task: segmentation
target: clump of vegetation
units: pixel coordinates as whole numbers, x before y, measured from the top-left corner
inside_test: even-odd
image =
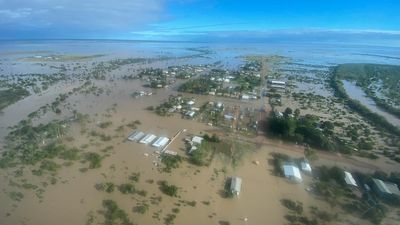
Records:
[[[25,97],[30,95],[29,91],[20,87],[14,87],[4,90],[0,90],[0,111],[10,105],[24,98]]]
[[[312,147],[324,150],[336,150],[341,151],[345,153],[350,153],[349,146],[345,145],[342,141],[335,136],[333,132],[334,127],[332,123],[328,121],[323,121],[321,122],[317,116],[307,114],[307,115],[301,117],[299,116],[293,115],[292,109],[286,108],[285,112],[281,115],[274,113],[268,119],[267,132],[275,136],[280,137],[286,140],[292,141],[298,143],[306,143]]]
[[[200,78],[196,79],[190,80],[183,84],[179,87],[178,91],[183,92],[185,92],[197,94],[207,94],[212,90],[218,88],[219,86],[218,82],[205,78]]]
[[[11,191],[13,192],[9,192],[8,195],[10,198],[11,199],[14,201],[20,201],[22,200],[24,196],[23,193],[15,191]]]
[[[166,181],[160,181],[159,184],[161,192],[169,196],[173,197],[177,197],[178,192],[178,188],[177,186],[168,184],[168,182]]]
[[[136,172],[138,173],[131,173],[130,177],[129,175],[129,180],[136,182],[139,182],[140,178],[140,172]]]
[[[145,214],[149,209],[149,205],[146,203],[139,203],[134,209],[134,211],[141,214]]]
[[[208,166],[216,155],[221,156],[225,160],[228,165],[229,163],[232,167],[236,167],[241,161],[245,153],[254,150],[255,146],[251,144],[239,141],[233,140],[235,141],[229,140],[221,140],[215,135],[211,136],[205,135],[203,140],[201,144],[197,146],[197,150],[191,152],[189,156],[189,162],[195,165],[200,166]]]
[[[89,162],[89,169],[101,168],[101,162],[103,158],[97,153],[93,152],[89,152],[84,155],[85,160]]]
[[[110,127],[112,124],[112,122],[110,121],[105,121],[107,122],[102,122],[98,124],[99,127],[103,129]]]
[[[296,202],[292,200],[288,199],[281,199],[281,204],[290,210],[295,212],[297,214],[302,214],[303,212],[303,205],[302,203],[298,201]]]
[[[107,182],[103,183],[99,183],[95,185],[95,188],[100,191],[106,191],[104,192],[110,193],[114,192],[115,188],[115,184],[111,182]]]
[[[14,129],[5,137],[6,143],[5,149],[0,160],[0,168],[17,166],[18,164],[33,165],[45,159],[53,159],[66,149],[64,145],[60,145],[55,141],[59,138],[62,137],[66,130],[66,124],[62,121],[53,121],[47,124],[40,124],[36,126],[33,126],[31,120],[23,120],[17,125],[11,128]],[[43,145],[43,143],[48,143],[47,145]]]
[[[164,219],[164,224],[166,225],[170,225],[174,224],[174,221],[176,217],[176,214],[167,214],[167,215]]]
[[[122,184],[118,186],[119,191],[124,194],[133,194],[137,191],[136,190],[134,185],[129,183],[124,183],[126,184]]]
[[[103,224],[106,225],[113,225],[117,224],[122,225],[134,225],[134,223],[130,221],[125,211],[118,207],[117,203],[115,201],[111,200],[103,200],[103,206],[104,210],[102,212],[103,215],[105,220]]]
[[[162,169],[166,172],[171,172],[172,170],[173,169],[178,168],[180,164],[182,161],[182,157],[178,155],[162,154],[161,158],[161,162],[166,166]]]

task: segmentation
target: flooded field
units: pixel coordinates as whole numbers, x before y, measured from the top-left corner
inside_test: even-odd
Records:
[[[100,41],[63,41],[45,42],[0,42],[0,74],[5,88],[11,88],[18,84],[30,91],[29,95],[4,108],[0,115],[0,149],[3,154],[0,172],[0,224],[10,225],[93,224],[111,224],[116,217],[126,224],[131,220],[136,224],[200,224],[238,225],[243,224],[288,224],[287,215],[294,215],[283,203],[283,199],[301,202],[303,218],[318,218],[317,212],[329,215],[330,221],[322,224],[353,224],[361,219],[357,213],[352,214],[328,201],[315,191],[318,178],[302,172],[303,182],[295,183],[276,174],[272,153],[286,154],[296,160],[303,158],[307,147],[300,144],[291,144],[266,136],[261,124],[273,109],[284,112],[285,107],[302,108],[302,115],[313,114],[327,120],[348,113],[343,105],[331,98],[334,92],[326,84],[330,65],[355,61],[398,64],[400,60],[396,58],[389,59],[376,56],[376,52],[390,56],[396,56],[398,49],[378,47],[352,46],[314,46],[271,44],[232,44],[176,43]],[[187,81],[205,77],[213,70],[236,74],[246,62],[245,56],[261,56],[282,55],[285,61],[268,62],[268,75],[288,82],[288,89],[280,93],[280,105],[271,104],[271,96],[262,94],[268,83],[262,79],[252,92],[259,96],[252,100],[245,94],[217,94],[218,90],[200,94],[179,92],[179,87]],[[349,171],[371,173],[380,170],[390,173],[400,172],[399,164],[385,155],[376,160],[329,151],[318,151],[311,163],[313,168],[324,166],[337,166]],[[177,153],[180,163],[169,172],[165,170],[167,164],[153,146],[126,140],[134,130],[171,138],[179,131],[183,131],[166,149]],[[214,146],[208,163],[200,166],[193,163],[193,156],[187,153],[189,139],[203,134],[215,134],[220,138]],[[240,176],[243,182],[239,196],[226,197],[225,186],[231,176]],[[168,106],[171,114],[160,116],[156,108],[169,100],[170,96],[180,96],[179,100]],[[256,127],[251,135],[243,135],[238,124],[256,119]],[[196,67],[188,78],[176,78],[181,71],[172,67],[185,65]],[[219,87],[222,91],[233,90],[241,85],[232,78]],[[61,80],[39,80],[39,75],[65,74]],[[206,116],[214,116],[218,111],[225,126],[205,120]],[[24,151],[14,155],[5,153],[21,141]],[[360,116],[338,117],[336,122],[346,123],[355,118],[363,122]],[[377,131],[370,136],[378,140],[376,146],[386,146]],[[177,188],[173,194],[163,190],[165,183]],[[154,75],[147,75],[142,71],[147,68],[157,68]],[[187,116],[186,106],[191,99],[190,110],[197,112],[192,116]],[[299,100],[298,93],[308,94],[310,101]],[[349,89],[349,95],[361,99],[360,93]],[[391,225],[398,217],[384,220]],[[214,105],[223,104],[223,109],[219,112]],[[252,71],[260,77],[263,69]],[[246,147],[234,152],[237,144]],[[362,219],[362,224],[374,224],[368,220]],[[28,145],[42,152],[38,155]],[[204,109],[211,104],[209,112]],[[338,219],[334,214],[344,215]],[[232,164],[232,158],[239,161]]]
[[[352,82],[344,80],[343,83],[344,88],[351,98],[355,99],[359,101],[364,105],[370,109],[372,111],[382,116],[388,120],[390,122],[397,126],[400,126],[400,119],[399,119],[393,115],[383,110],[376,106],[375,102],[372,99],[368,98],[362,89]]]

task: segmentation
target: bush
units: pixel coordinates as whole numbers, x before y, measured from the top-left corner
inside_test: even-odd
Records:
[[[302,203],[297,201],[296,203],[295,201],[288,199],[282,199],[281,202],[281,204],[290,210],[293,211],[298,214],[302,214],[303,212],[303,207]]]
[[[121,193],[126,194],[133,194],[135,193],[135,189],[134,185],[128,183],[124,184],[119,185],[119,187],[118,188]]]
[[[158,184],[160,184],[160,190],[165,194],[172,197],[177,197],[178,187],[174,185],[169,185],[167,181],[162,181]]]
[[[137,205],[134,209],[134,211],[141,214],[145,214],[149,209],[149,205],[145,203],[144,203]]]
[[[165,165],[165,168],[163,170],[166,172],[171,172],[172,168],[178,168],[180,163],[182,162],[182,158],[178,155],[176,155],[162,154],[161,158],[161,162]]]
[[[91,152],[87,153],[86,152],[85,159],[85,160],[89,162],[89,168],[92,169],[96,168],[100,168],[101,166],[102,157],[97,153]]]
[[[106,209],[102,212],[104,216],[105,220],[104,225],[116,225],[114,224],[123,225],[135,225],[129,219],[126,213],[126,212],[119,208],[115,201],[111,200],[103,200],[103,208],[105,208]]]

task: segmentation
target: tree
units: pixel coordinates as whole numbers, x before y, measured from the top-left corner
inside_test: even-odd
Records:
[[[292,115],[293,111],[291,108],[287,107],[284,112],[284,116],[287,117],[290,115]]]
[[[294,115],[297,119],[300,115],[300,111],[297,107],[294,112]]]

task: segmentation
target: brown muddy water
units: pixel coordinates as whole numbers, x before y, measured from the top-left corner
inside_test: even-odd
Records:
[[[282,197],[303,202],[305,208],[316,206],[322,209],[332,210],[327,204],[306,191],[312,178],[303,174],[304,182],[300,184],[291,183],[284,179],[272,175],[272,166],[267,163],[271,152],[283,151],[292,156],[299,157],[303,156],[303,152],[290,145],[273,145],[263,144],[257,151],[246,154],[239,166],[233,168],[217,157],[213,161],[209,167],[197,167],[185,162],[170,173],[161,172],[155,164],[160,162],[152,147],[124,141],[132,131],[126,127],[121,133],[115,132],[116,128],[136,120],[140,121],[139,130],[157,135],[171,137],[179,130],[186,129],[168,148],[185,157],[183,139],[193,134],[201,134],[218,129],[192,120],[182,119],[180,115],[169,117],[160,117],[145,108],[149,106],[157,106],[172,94],[177,94],[176,85],[166,89],[151,90],[143,87],[143,82],[117,80],[122,75],[134,67],[126,66],[110,74],[116,81],[94,81],[96,86],[104,88],[105,93],[98,96],[90,94],[74,94],[68,98],[61,108],[61,115],[49,112],[39,119],[34,120],[35,124],[48,122],[54,119],[65,119],[71,117],[73,110],[89,115],[90,119],[84,129],[79,124],[73,124],[66,135],[72,139],[64,142],[69,146],[74,146],[79,148],[83,145],[90,145],[85,151],[99,152],[106,146],[114,146],[108,157],[104,158],[101,168],[89,170],[83,173],[79,170],[84,167],[78,160],[69,166],[63,166],[55,176],[58,183],[44,187],[43,182],[48,182],[49,174],[41,177],[31,175],[29,166],[23,167],[24,175],[18,179],[11,170],[0,170],[0,225],[74,225],[85,224],[92,214],[96,225],[105,220],[101,214],[103,200],[112,199],[126,212],[131,220],[140,225],[153,224],[164,224],[164,219],[175,208],[179,208],[174,224],[179,225],[194,224],[192,225],[218,224],[222,221],[229,221],[232,225],[251,224],[267,224],[282,225],[287,223],[284,217],[288,212],[280,203]],[[6,108],[0,116],[0,137],[2,141],[9,131],[7,127],[15,125],[29,114],[44,105],[49,104],[61,93],[66,93],[81,84],[78,82],[61,83],[38,95],[32,95]],[[147,190],[147,196],[125,195],[116,190],[112,193],[97,191],[95,185],[101,182],[112,182],[117,185],[128,181],[132,172],[140,172],[140,181],[135,185],[137,189]],[[235,99],[228,99],[219,97],[184,94],[184,96],[197,98],[195,106],[199,107],[208,101],[221,101],[228,105],[240,105],[244,107],[260,108],[263,100],[246,102]],[[232,175],[240,176],[243,180],[241,195],[232,199],[222,198],[221,193],[226,179]],[[44,188],[43,198],[38,198],[32,190],[19,189],[9,184],[13,181],[19,181],[23,179]],[[337,163],[348,168],[355,169],[353,161],[330,156],[321,155],[318,161],[320,165]],[[179,187],[179,196],[174,198],[162,194],[157,183],[162,179]],[[103,142],[92,140],[87,133],[93,130],[97,130],[113,137],[111,141]],[[143,202],[150,204],[149,211],[143,215],[134,212],[134,207]],[[13,201],[7,194],[14,190],[20,191],[25,195],[21,201]],[[152,91],[153,95],[135,99],[130,96],[134,91]],[[108,121],[113,122],[110,127],[100,130],[96,124]],[[167,67],[170,62],[160,62],[150,65],[156,67]],[[161,196],[162,201],[151,205],[151,200]],[[196,206],[188,206],[186,201],[196,201]],[[177,60],[173,63],[182,64],[186,61]],[[259,160],[259,165],[253,164]],[[86,133],[81,132],[86,129]]]

